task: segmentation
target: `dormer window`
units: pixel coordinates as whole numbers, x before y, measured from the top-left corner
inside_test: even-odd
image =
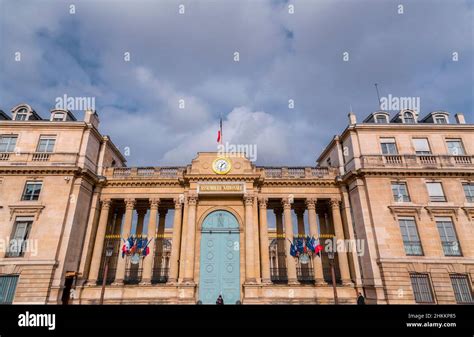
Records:
[[[409,124],[414,124],[415,122],[414,115],[410,112],[405,112],[404,115],[404,123]]]
[[[447,124],[447,120],[446,116],[442,115],[435,115],[434,118],[434,122],[437,124]]]
[[[15,120],[17,121],[21,121],[28,120],[28,113],[27,109],[23,108],[19,110],[18,111],[15,116]]]
[[[381,124],[389,123],[388,122],[387,116],[380,114],[379,114],[375,116],[376,123]]]
[[[58,113],[55,113],[53,117],[53,121],[64,121],[65,117],[65,114],[61,112],[56,112]]]

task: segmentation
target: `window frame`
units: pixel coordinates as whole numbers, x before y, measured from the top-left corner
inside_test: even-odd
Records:
[[[429,199],[429,202],[447,202],[446,194],[445,193],[442,182],[436,181],[427,181],[429,182],[425,182],[426,187]],[[442,195],[433,195],[430,194],[430,188],[427,186],[431,186],[433,185],[435,184],[439,185],[442,193]],[[441,196],[444,198],[441,201]]]
[[[395,202],[411,202],[410,194],[409,192],[407,183],[403,181],[392,181],[391,184],[391,188],[393,197]],[[407,200],[403,199],[405,200],[400,201],[399,198],[397,199],[394,193],[393,187],[395,186],[393,185],[401,185],[405,186],[406,197]],[[396,195],[399,196],[400,196],[400,194]],[[404,198],[405,196],[405,195],[403,196]]]
[[[64,121],[66,116],[67,115],[63,112],[57,112],[55,113],[54,113],[52,121],[58,122],[59,121]],[[56,117],[59,115],[63,115],[62,116],[61,118]]]
[[[419,235],[417,223],[415,218],[411,216],[403,216],[398,218],[398,224],[400,231],[405,252],[406,256],[424,256],[424,252],[421,240]],[[404,243],[413,243],[419,243],[420,249],[420,254],[413,254],[408,252],[407,247]],[[413,223],[412,229],[414,229],[414,232],[410,232],[409,226],[407,225],[407,221],[412,221]],[[415,234],[416,238],[412,238],[413,234]],[[405,240],[406,235],[408,238],[408,240]],[[403,229],[407,230],[405,233]]]
[[[450,155],[455,156],[464,156],[466,152],[465,151],[463,142],[461,138],[446,138],[445,141],[447,149],[447,153]],[[452,153],[451,154],[450,148],[448,144],[451,143],[455,143],[453,142],[458,142],[460,145],[461,153],[456,154]]]
[[[376,114],[375,117],[375,123],[378,124],[388,124],[388,119],[386,115],[382,114]],[[382,122],[379,121],[379,117],[381,119],[383,118],[384,121]]]
[[[414,272],[409,274],[413,293],[414,298],[416,303],[425,304],[435,304],[436,300],[434,290],[432,286],[430,274],[428,273],[418,273]],[[415,289],[414,279],[415,280],[426,280],[427,284],[423,286],[425,286],[428,288],[431,301],[423,301],[423,292],[419,291],[419,292],[415,290],[421,290],[421,286],[417,281],[416,283],[417,289]],[[417,294],[421,296],[421,298],[416,296],[418,295]]]
[[[10,141],[6,147],[6,151],[1,151],[1,149],[0,148],[0,153],[11,153],[15,152],[17,141],[18,143],[18,136],[17,134],[13,135],[7,135],[3,134],[5,135],[0,135],[0,146],[2,143],[3,139],[10,139],[15,138],[15,142],[12,151],[8,151],[9,147],[11,147],[12,143]]]
[[[403,113],[403,122],[406,124],[416,124],[415,116],[412,112],[408,111],[407,111]],[[411,117],[407,117],[407,115],[411,115]],[[407,120],[411,120],[411,122],[407,122]]]
[[[41,193],[41,192],[43,189],[43,181],[26,181],[25,184],[22,194],[21,199],[21,201],[38,201],[40,197]],[[29,185],[40,185],[40,186],[36,199],[35,196],[35,192],[31,193],[31,197],[29,198],[27,198],[27,194],[26,194],[28,186]]]
[[[416,155],[432,155],[432,153],[430,143],[428,137],[414,137],[416,138],[412,138],[412,142],[414,150]],[[425,140],[427,145],[428,151],[419,151],[417,150],[416,141],[419,140]]]
[[[474,302],[474,298],[473,289],[472,289],[470,280],[468,274],[458,273],[452,273],[451,275],[450,273],[450,278],[455,298],[457,304],[473,304]],[[456,289],[454,280],[464,280],[466,284],[465,283],[464,287],[458,285],[457,289]],[[469,297],[467,301],[462,300],[465,294],[468,298]],[[467,294],[466,294],[462,292],[463,287],[466,291],[467,289]],[[459,292],[456,290],[462,290]],[[457,295],[461,295],[461,299],[459,296]]]
[[[24,257],[25,253],[27,249],[27,241],[31,231],[34,220],[33,218],[17,217],[14,222],[12,232],[10,237],[8,254],[4,255],[9,258],[13,258]],[[21,245],[16,244],[17,247],[20,247],[21,251],[12,252],[11,248],[13,240],[21,240]],[[19,229],[19,225],[27,225],[24,229],[24,233],[23,233],[21,238],[17,238],[17,233]]]
[[[446,116],[438,114],[439,115],[434,115],[433,118],[434,124],[448,124],[448,120]],[[441,123],[437,121],[441,120],[445,121]]]
[[[465,197],[467,202],[472,203],[474,203],[474,183],[472,182],[463,182],[462,184]],[[469,196],[466,190],[466,186],[469,186]]]
[[[456,229],[455,223],[451,217],[435,217],[435,223],[437,228],[441,243],[444,256],[463,256],[459,240]],[[455,242],[458,249],[453,249],[453,251],[457,251],[459,254],[446,254],[446,252],[444,244],[446,243],[450,245]],[[454,240],[449,240],[449,235],[444,224],[449,223],[453,232]],[[440,230],[439,223],[443,224],[443,231]],[[443,237],[442,232],[443,234],[447,240],[443,240]]]
[[[396,139],[395,137],[380,137],[379,140],[381,151],[382,155],[388,156],[393,155],[398,155],[398,149]],[[393,145],[394,147],[395,153],[384,153],[384,144],[395,144]],[[383,140],[387,140],[392,138],[393,142],[388,142]]]
[[[36,149],[36,153],[54,153],[55,145],[56,147],[56,142],[57,138],[56,135],[40,135],[37,145]],[[45,146],[45,151],[40,151],[41,141],[43,141],[44,140],[48,141],[47,142]],[[50,145],[50,141],[53,141],[53,145],[51,151],[46,151]]]

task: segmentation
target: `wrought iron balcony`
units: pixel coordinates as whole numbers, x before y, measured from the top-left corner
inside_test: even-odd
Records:
[[[142,268],[138,268],[130,267],[132,268],[127,268],[125,272],[124,284],[139,284],[142,278]]]
[[[309,266],[307,267],[297,267],[297,278],[300,283],[302,283],[311,284],[315,282],[314,277],[313,268]]]
[[[274,283],[288,283],[287,268],[270,268],[271,277],[271,281]]]
[[[461,253],[459,243],[458,241],[443,241],[442,244],[443,249],[445,257],[446,256],[461,256]]]
[[[413,168],[450,168],[455,167],[470,168],[474,168],[474,156],[470,155],[449,155],[413,154],[398,154],[396,155],[365,155],[361,156],[361,164],[362,168],[398,167]]]
[[[421,243],[420,241],[403,241],[405,249],[406,255],[410,255],[419,256],[423,255],[423,252],[422,248]]]
[[[169,272],[169,268],[153,268],[153,270],[151,282],[153,284],[162,283],[166,283],[168,280]]]

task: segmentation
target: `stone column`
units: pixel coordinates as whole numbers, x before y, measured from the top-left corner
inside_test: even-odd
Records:
[[[141,236],[143,232],[143,228],[144,220],[147,210],[142,208],[137,210],[137,225],[135,230],[135,234],[137,237]]]
[[[168,277],[169,282],[177,282],[178,278],[179,262],[180,244],[181,238],[181,233],[182,211],[182,205],[179,199],[175,199],[175,208],[173,225],[172,244],[171,253],[170,268],[169,279]]]
[[[333,222],[336,240],[344,240],[344,234],[341,216],[340,211],[340,201],[336,199],[331,199],[330,204],[331,206]],[[344,285],[350,285],[351,283],[347,254],[346,252],[337,252],[342,283]]]
[[[308,216],[309,228],[310,236],[314,237],[319,242],[319,235],[317,227],[316,201],[315,199],[307,199],[306,204],[308,211]],[[313,267],[315,278],[316,285],[325,285],[324,278],[322,262],[322,256],[313,255]]]
[[[194,277],[195,243],[196,221],[197,196],[188,196],[188,209],[186,243],[187,241],[187,246],[185,250],[185,258],[184,279],[183,281],[187,283],[194,283]]]
[[[287,265],[288,277],[288,284],[294,283],[292,284],[297,283],[296,264],[295,258],[290,255],[290,246],[293,241],[293,230],[291,212],[291,202],[286,198],[282,200],[284,212],[284,223],[285,229],[286,249]]]
[[[253,212],[253,196],[246,195],[244,198],[245,206],[245,257],[246,265],[245,263],[246,277],[246,283],[252,283],[256,282],[255,274],[254,235]]]
[[[105,199],[101,201],[101,209],[100,216],[95,239],[93,254],[91,262],[91,266],[89,274],[89,284],[96,284],[98,277],[99,271],[101,266],[100,265],[102,261],[102,253],[103,251],[107,225],[111,203],[111,199]],[[106,277],[106,275],[103,276]]]
[[[297,207],[299,208],[295,208],[295,212],[297,216],[298,231],[298,235],[302,238],[305,234],[304,217],[304,213],[305,209],[301,207]]]
[[[151,282],[152,273],[154,256],[155,247],[156,229],[156,220],[159,203],[159,199],[150,199],[150,214],[148,226],[147,231],[147,239],[149,243],[148,245],[149,249],[149,255],[144,258],[143,265],[143,271],[142,284],[150,284]]]
[[[134,208],[136,202],[135,199],[125,199],[126,207],[124,223],[122,234],[122,236],[125,240],[129,237],[132,225],[133,214]],[[126,257],[122,258],[120,252],[117,265],[116,276],[114,284],[122,284],[125,276],[126,262],[127,261]]]
[[[269,247],[268,231],[267,220],[267,198],[259,198],[260,223],[260,255],[261,267],[262,283],[271,283],[270,272]]]
[[[254,197],[253,206],[253,213],[254,235],[254,253],[255,257],[254,260],[256,283],[261,283],[261,274],[260,251],[260,240],[259,225],[258,204],[258,200],[257,196]]]

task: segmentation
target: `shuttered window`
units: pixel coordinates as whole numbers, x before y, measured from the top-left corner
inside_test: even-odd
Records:
[[[17,285],[18,279],[18,275],[0,275],[0,304],[12,304],[14,297]]]

